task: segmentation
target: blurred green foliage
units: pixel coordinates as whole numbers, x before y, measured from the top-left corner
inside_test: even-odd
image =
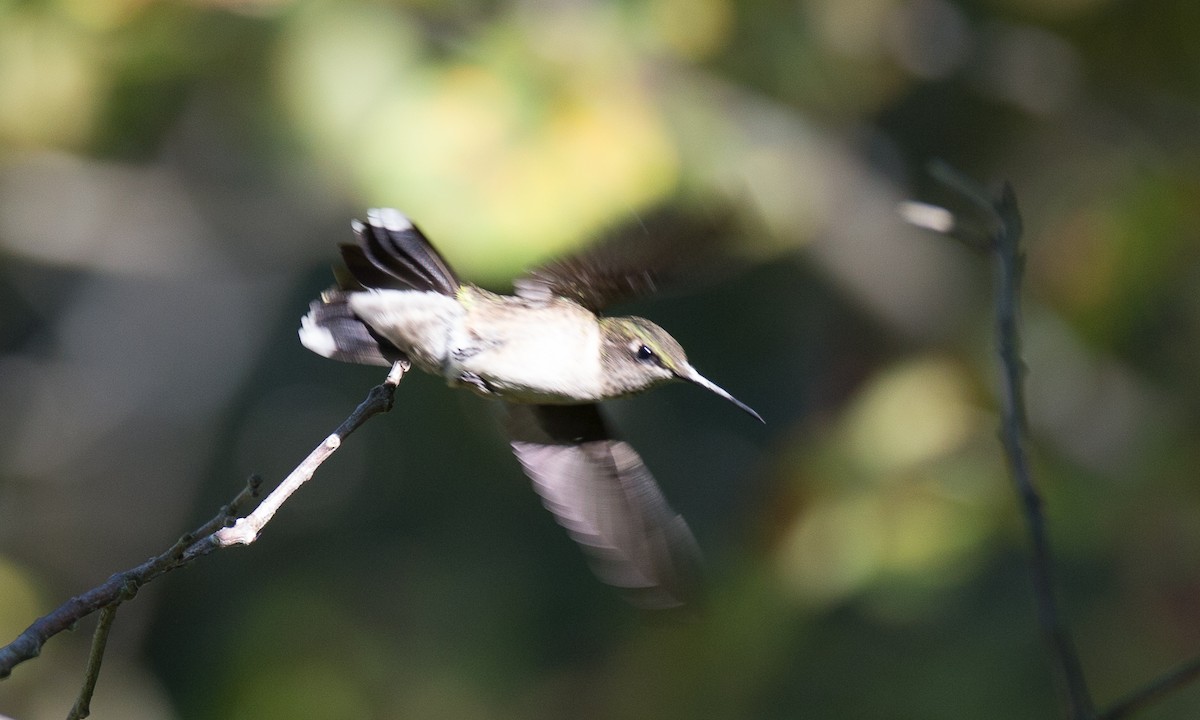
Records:
[[[997,442],[988,266],[961,248],[903,226],[894,204],[907,197],[949,201],[923,171],[937,157],[978,178],[1012,180],[1025,216],[1029,257],[1025,341],[1036,464],[1058,553],[1063,594],[1093,692],[1102,705],[1200,649],[1200,484],[1200,57],[1200,6],[1187,0],[992,0],[404,1],[5,0],[0,5],[0,637],[4,641],[62,600],[157,552],[218,508],[253,470],[277,481],[345,416],[381,374],[316,358],[299,347],[294,329],[354,218],[376,204],[405,209],[467,278],[498,288],[523,269],[675,198],[736,205],[746,223],[737,247],[751,269],[697,294],[642,301],[631,309],[671,329],[700,369],[767,417],[764,429],[694,389],[672,388],[611,405],[612,415],[691,523],[712,564],[713,604],[698,622],[676,625],[638,616],[589,575],[581,555],[528,489],[485,402],[414,375],[400,386],[397,409],[365,427],[282,512],[252,549],[227,551],[154,584],[121,610],[93,708],[98,716],[129,718],[1006,718],[1055,716],[1053,677],[1036,629],[1021,523]],[[84,631],[60,638],[0,686],[0,713],[20,718],[61,717],[74,699],[88,642]],[[1200,688],[1185,689],[1140,717],[1175,718],[1200,714]]]

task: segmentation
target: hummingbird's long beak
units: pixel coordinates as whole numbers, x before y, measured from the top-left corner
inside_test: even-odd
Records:
[[[691,382],[712,392],[729,401],[762,423],[766,424],[762,417],[754,410],[744,403],[734,397],[722,388],[700,375],[695,369],[688,365],[683,372],[679,373],[679,377],[687,381]]]

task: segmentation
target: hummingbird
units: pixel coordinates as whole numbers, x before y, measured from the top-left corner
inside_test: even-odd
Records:
[[[603,245],[538,267],[514,281],[514,295],[497,294],[462,281],[408,216],[395,209],[371,209],[365,222],[352,221],[356,243],[338,246],[345,268],[335,268],[336,286],[324,292],[302,319],[298,337],[305,347],[321,356],[348,362],[386,366],[405,361],[456,386],[506,403],[511,448],[546,508],[582,548],[596,577],[617,589],[637,608],[666,609],[692,604],[701,589],[699,548],[685,520],[673,511],[636,450],[613,434],[597,406],[599,402],[631,395],[680,379],[711,391],[762,422],[755,411],[700,374],[689,362],[681,345],[661,327],[641,317],[609,317],[600,313],[611,303],[655,292],[663,271],[643,266],[644,254]]]

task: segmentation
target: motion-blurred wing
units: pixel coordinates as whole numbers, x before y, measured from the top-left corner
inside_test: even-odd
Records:
[[[512,447],[547,509],[585,551],[594,573],[604,582],[621,589],[631,604],[648,609],[667,609],[695,602],[701,588],[699,548],[683,518],[670,509],[659,487],[632,446],[611,438],[595,404],[578,406],[510,405]]]
[[[727,208],[699,214],[686,214],[675,208],[663,208],[615,229],[578,254],[553,261],[533,270],[513,282],[516,295],[532,299],[548,299],[554,296],[567,297],[594,311],[599,311],[613,304],[656,293],[665,286],[678,284],[717,269],[725,264],[719,252],[734,226],[734,216]]]

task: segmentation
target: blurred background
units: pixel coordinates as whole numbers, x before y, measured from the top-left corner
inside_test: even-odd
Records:
[[[294,333],[308,302],[328,284],[336,247],[368,206],[398,206],[416,219],[463,276],[500,291],[523,269],[675,200],[732,204],[745,224],[736,246],[746,269],[716,285],[623,307],[669,328],[702,372],[763,413],[764,427],[696,388],[674,387],[610,405],[613,421],[640,451],[708,554],[713,603],[697,623],[673,624],[639,616],[590,574],[581,555],[528,488],[487,402],[414,373],[399,387],[396,410],[364,427],[279,514],[252,548],[227,550],[150,585],[120,611],[93,706],[98,717],[125,718],[973,718],[1056,717],[1057,695],[1035,622],[1023,529],[998,445],[989,268],[984,257],[900,222],[899,200],[949,201],[924,170],[936,157],[989,184],[1011,179],[1026,218],[1029,265],[1024,325],[1036,473],[1045,494],[1066,608],[1095,698],[1103,705],[1200,649],[1200,42],[1200,5],[1191,0],[669,0],[315,1],[1,0],[0,15],[0,633],[3,642],[67,598],[164,549],[234,495],[253,471],[273,485],[354,408],[384,370],[333,363],[303,350]],[[0,682],[0,714],[31,720],[64,717],[80,684],[93,619]],[[1200,688],[1187,688],[1139,717],[1176,718],[1200,714]]]

